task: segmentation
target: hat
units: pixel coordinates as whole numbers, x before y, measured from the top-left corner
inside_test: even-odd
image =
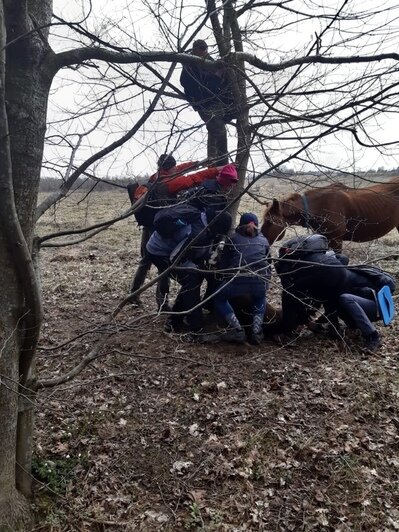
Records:
[[[159,157],[158,162],[158,168],[161,169],[165,170],[169,170],[175,166],[176,166],[176,162],[175,158],[171,155],[167,154],[163,154]]]
[[[207,41],[205,41],[201,39],[194,40],[192,48],[194,49],[195,48],[202,50],[202,51],[207,50],[208,46],[206,42]]]
[[[222,168],[220,172],[216,177],[217,182],[219,183],[221,187],[226,187],[234,184],[238,182],[238,177],[237,170],[234,164],[227,164]]]
[[[257,217],[254,213],[248,212],[249,213],[244,213],[240,218],[239,226],[242,226],[247,225],[251,223],[257,227],[258,227],[259,222]]]
[[[230,213],[226,211],[224,212],[220,211],[216,211],[210,207],[205,210],[208,223],[209,225],[216,216],[217,218],[213,224],[209,227],[209,231],[213,234],[217,234],[224,235],[228,233],[231,227],[232,223],[232,218]]]

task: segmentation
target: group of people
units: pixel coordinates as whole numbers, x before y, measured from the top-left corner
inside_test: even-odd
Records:
[[[232,219],[227,209],[229,193],[238,181],[236,168],[232,164],[190,172],[196,165],[193,161],[180,165],[169,155],[162,155],[158,161],[159,169],[149,180],[148,184],[129,189],[133,204],[145,193],[147,201],[136,213],[137,222],[143,226],[141,250],[142,256],[131,287],[132,302],[139,303],[135,293],[142,285],[151,265],[155,265],[160,275],[156,295],[158,310],[169,313],[164,328],[169,332],[181,333],[188,330],[188,338],[202,342],[221,340],[239,343],[250,342],[257,345],[263,341],[265,326],[266,297],[271,271],[268,240],[261,234],[256,214],[248,212],[242,215],[235,230],[231,231]],[[394,313],[391,294],[395,287],[394,281],[388,274],[369,268],[355,268],[348,265],[348,258],[329,250],[327,238],[318,234],[293,239],[283,244],[274,265],[282,286],[282,317],[273,332],[290,333],[302,325],[317,333],[325,326],[334,337],[342,336],[340,319],[349,327],[361,330],[366,348],[374,351],[382,344],[374,322]],[[220,319],[221,329],[207,334],[204,327],[204,309],[214,311]],[[244,299],[247,306],[245,312],[252,318],[248,336],[235,311],[236,302]],[[179,283],[180,289],[173,304],[169,300],[169,281],[171,277]],[[325,312],[315,321],[314,315],[323,306]]]
[[[154,221],[157,213],[162,214],[168,206],[188,204],[193,208],[205,213],[206,208],[208,217],[212,216],[214,212],[222,210],[226,207],[228,193],[238,180],[237,168],[232,164],[209,168],[184,174],[196,168],[197,161],[190,161],[178,165],[172,155],[164,154],[159,157],[157,172],[150,177],[147,185],[128,184],[128,192],[132,205],[141,198],[145,196],[145,204],[135,214],[138,225],[142,227],[141,250],[141,259],[133,280],[131,292],[136,292],[143,284],[152,263],[148,246],[150,238],[154,232]],[[168,311],[170,307],[168,299],[169,289],[169,283],[168,276],[164,276],[157,284],[156,298],[159,310]],[[154,255],[159,255],[161,251],[155,251]],[[154,244],[150,244],[151,250]],[[138,299],[133,297],[133,301]]]
[[[349,328],[360,330],[365,348],[375,352],[381,345],[381,340],[374,323],[382,319],[386,325],[393,319],[394,311],[392,293],[395,289],[395,280],[390,274],[373,267],[350,266],[348,257],[328,249],[328,239],[324,235],[314,234],[294,238],[283,244],[279,252],[279,257],[275,264],[276,271],[280,278],[282,287],[282,318],[279,327],[282,332],[292,332],[299,326],[304,325],[317,334],[326,323],[330,335],[335,338],[343,338],[340,320]],[[313,316],[322,306],[324,311],[318,320],[313,320]]]
[[[244,214],[234,235],[229,237],[233,218],[226,209],[228,202],[228,195],[239,179],[233,163],[181,175],[185,171],[196,166],[194,161],[177,166],[174,157],[162,155],[158,162],[158,172],[149,178],[147,185],[128,187],[131,202],[135,204],[145,193],[147,202],[136,213],[137,223],[143,226],[140,263],[134,277],[131,289],[133,303],[140,304],[135,294],[142,285],[152,264],[156,266],[161,277],[158,282],[156,294],[158,310],[170,313],[165,326],[168,331],[180,332],[187,326],[192,340],[204,341],[210,337],[204,331],[203,308],[214,308],[230,327],[223,338],[241,342],[245,341],[245,335],[228,300],[243,294],[253,295],[253,314],[252,341],[259,344],[263,337],[263,320],[266,302],[266,286],[270,268],[268,264],[269,245],[265,237],[259,233],[257,217],[251,213]],[[169,278],[175,279],[180,285],[180,290],[172,306],[169,301]],[[205,280],[207,284],[205,295],[201,298],[201,287]]]
[[[239,180],[235,164],[228,164],[226,123],[236,116],[229,83],[224,66],[218,62],[210,69],[199,63],[183,66],[180,80],[187,99],[205,123],[208,131],[208,160],[213,166],[199,171],[197,160],[178,164],[171,154],[162,154],[158,161],[158,168],[145,185],[129,184],[128,191],[132,204],[142,203],[135,213],[138,225],[142,227],[141,258],[131,288],[131,303],[140,303],[137,293],[144,283],[151,265],[155,265],[160,275],[156,292],[158,310],[169,314],[164,328],[170,332],[189,331],[189,338],[199,341],[214,341],[219,338],[230,342],[259,344],[263,341],[266,297],[271,271],[268,240],[261,234],[256,214],[243,213],[235,230],[231,230],[232,220],[227,208],[232,189]],[[326,326],[331,335],[341,336],[340,319],[349,326],[361,330],[366,348],[376,350],[382,343],[373,323],[382,317],[385,323],[392,319],[394,280],[383,272],[376,273],[348,266],[348,258],[328,250],[327,238],[320,235],[313,235],[286,242],[282,247],[275,268],[282,285],[282,317],[274,328],[275,332],[289,333],[304,325],[316,333]],[[204,309],[216,312],[224,326],[221,333],[207,334],[204,328]],[[198,38],[193,44],[191,54],[212,62],[206,42]],[[239,298],[251,320],[248,336],[234,309]],[[169,278],[178,281],[180,289],[172,306],[169,300]],[[313,317],[319,308],[324,306],[324,313],[316,322]],[[206,290],[201,289],[206,282]]]

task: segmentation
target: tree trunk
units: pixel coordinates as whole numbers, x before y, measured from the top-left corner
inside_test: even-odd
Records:
[[[207,4],[213,31],[218,47],[220,55],[224,59],[227,66],[227,73],[230,84],[237,117],[236,127],[237,133],[237,147],[236,162],[238,169],[239,180],[238,185],[231,192],[230,199],[232,199],[241,193],[244,187],[245,179],[248,163],[251,144],[251,138],[249,130],[249,116],[246,90],[245,69],[244,61],[233,56],[231,56],[232,44],[234,45],[234,52],[243,52],[242,38],[234,6],[232,1],[228,0],[224,3],[223,14],[223,25],[221,26],[219,19],[219,13],[216,7],[215,0],[209,0]],[[229,209],[233,219],[233,224],[236,217],[240,201],[236,201]]]
[[[33,402],[35,388],[31,370],[41,322],[41,302],[30,253],[34,228],[34,211],[36,206],[44,142],[47,102],[51,79],[51,74],[46,59],[52,53],[46,42],[47,31],[32,31],[36,25],[41,26],[49,23],[52,11],[51,0],[0,0],[1,67],[0,88],[0,200],[2,207],[0,218],[0,322],[0,425],[2,429],[2,443],[0,447],[0,530],[26,530],[29,519],[29,505],[17,488],[26,495],[30,493],[31,479],[30,475],[33,427]],[[8,45],[4,54],[5,33]]]
[[[0,283],[3,288],[0,292],[0,342],[1,346],[0,369],[1,378],[0,393],[0,424],[2,433],[0,451],[0,531],[11,530],[27,530],[26,526],[29,521],[29,508],[27,503],[17,491],[15,474],[16,463],[18,397],[18,356],[20,345],[17,326],[20,309],[21,295],[18,289],[18,284],[15,274],[9,267],[9,259],[7,249],[7,244],[1,231],[0,236],[0,270],[1,274]],[[5,291],[4,287],[8,287]]]

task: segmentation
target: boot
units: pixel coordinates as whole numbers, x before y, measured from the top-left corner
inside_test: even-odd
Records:
[[[246,338],[245,331],[242,329],[234,328],[236,329],[231,329],[222,334],[222,340],[226,341],[227,342],[238,344],[243,344],[246,342]]]
[[[263,329],[263,318],[264,320],[263,314],[255,314],[253,318],[252,332],[251,337],[251,343],[254,345],[260,345],[264,338]]]
[[[175,315],[171,315],[173,316],[168,316],[165,322],[164,327],[164,331],[168,333],[181,333],[184,328],[184,326],[183,317]]]
[[[380,348],[382,344],[381,340],[377,331],[375,331],[369,335],[365,336],[364,337],[364,348],[369,351],[371,352],[375,352],[376,351]]]
[[[188,343],[209,344],[217,343],[220,339],[220,335],[219,335],[215,333],[210,333],[204,332],[202,328],[200,331],[192,332],[188,333],[190,334],[185,335],[185,339]]]
[[[167,300],[158,305],[158,312],[170,312],[172,311],[172,307]]]

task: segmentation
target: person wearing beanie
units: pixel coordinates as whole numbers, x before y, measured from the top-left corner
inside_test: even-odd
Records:
[[[173,177],[167,178],[162,181],[162,186],[165,190],[165,193],[170,195],[175,196],[182,192],[204,184],[208,181],[212,181],[216,180],[222,188],[234,185],[238,182],[238,177],[237,170],[234,164],[228,164],[221,166],[207,168],[199,171]]]
[[[269,253],[269,244],[266,238],[259,232],[257,215],[249,212],[242,215],[238,226],[233,236],[226,241],[218,268],[227,272],[223,283],[214,296],[214,304],[217,312],[227,324],[228,329],[222,336],[223,340],[235,343],[244,343],[246,339],[246,334],[237,317],[230,302],[233,298],[245,295],[252,298],[252,325],[250,339],[251,343],[259,345],[263,339],[263,323],[266,306],[266,293],[270,276]]]
[[[192,187],[178,194],[177,197],[178,201],[185,202],[196,207],[201,210],[211,208],[217,211],[223,210],[227,205],[228,200],[227,195],[231,189],[238,183],[238,176],[236,168],[234,164],[229,164],[222,167],[217,168],[215,172],[211,172],[217,175],[212,179],[206,179],[198,186]]]
[[[151,267],[151,263],[146,248],[149,239],[153,231],[153,219],[158,208],[173,201],[173,196],[163,184],[169,178],[180,175],[189,169],[195,167],[198,161],[189,161],[181,164],[177,164],[175,158],[170,154],[165,153],[160,155],[157,164],[158,168],[157,172],[151,175],[146,185],[127,185],[128,192],[132,205],[147,193],[146,204],[135,214],[138,225],[142,227],[142,232],[140,249],[141,253],[141,258],[131,284],[131,293],[137,291],[144,283],[147,275]],[[168,299],[169,289],[169,282],[168,277],[163,277],[157,285],[156,296],[158,310],[168,311],[169,307]],[[139,297],[132,297],[131,302],[139,305],[140,301]]]
[[[204,122],[208,131],[207,153],[208,159],[217,165],[228,164],[228,152],[226,123],[233,119],[235,115],[230,85],[226,76],[225,68],[221,66],[213,71],[208,70],[201,65],[183,65],[180,81],[187,99],[195,111],[197,111]],[[208,52],[208,45],[204,40],[199,39],[193,42],[191,54],[209,61],[214,61]]]

